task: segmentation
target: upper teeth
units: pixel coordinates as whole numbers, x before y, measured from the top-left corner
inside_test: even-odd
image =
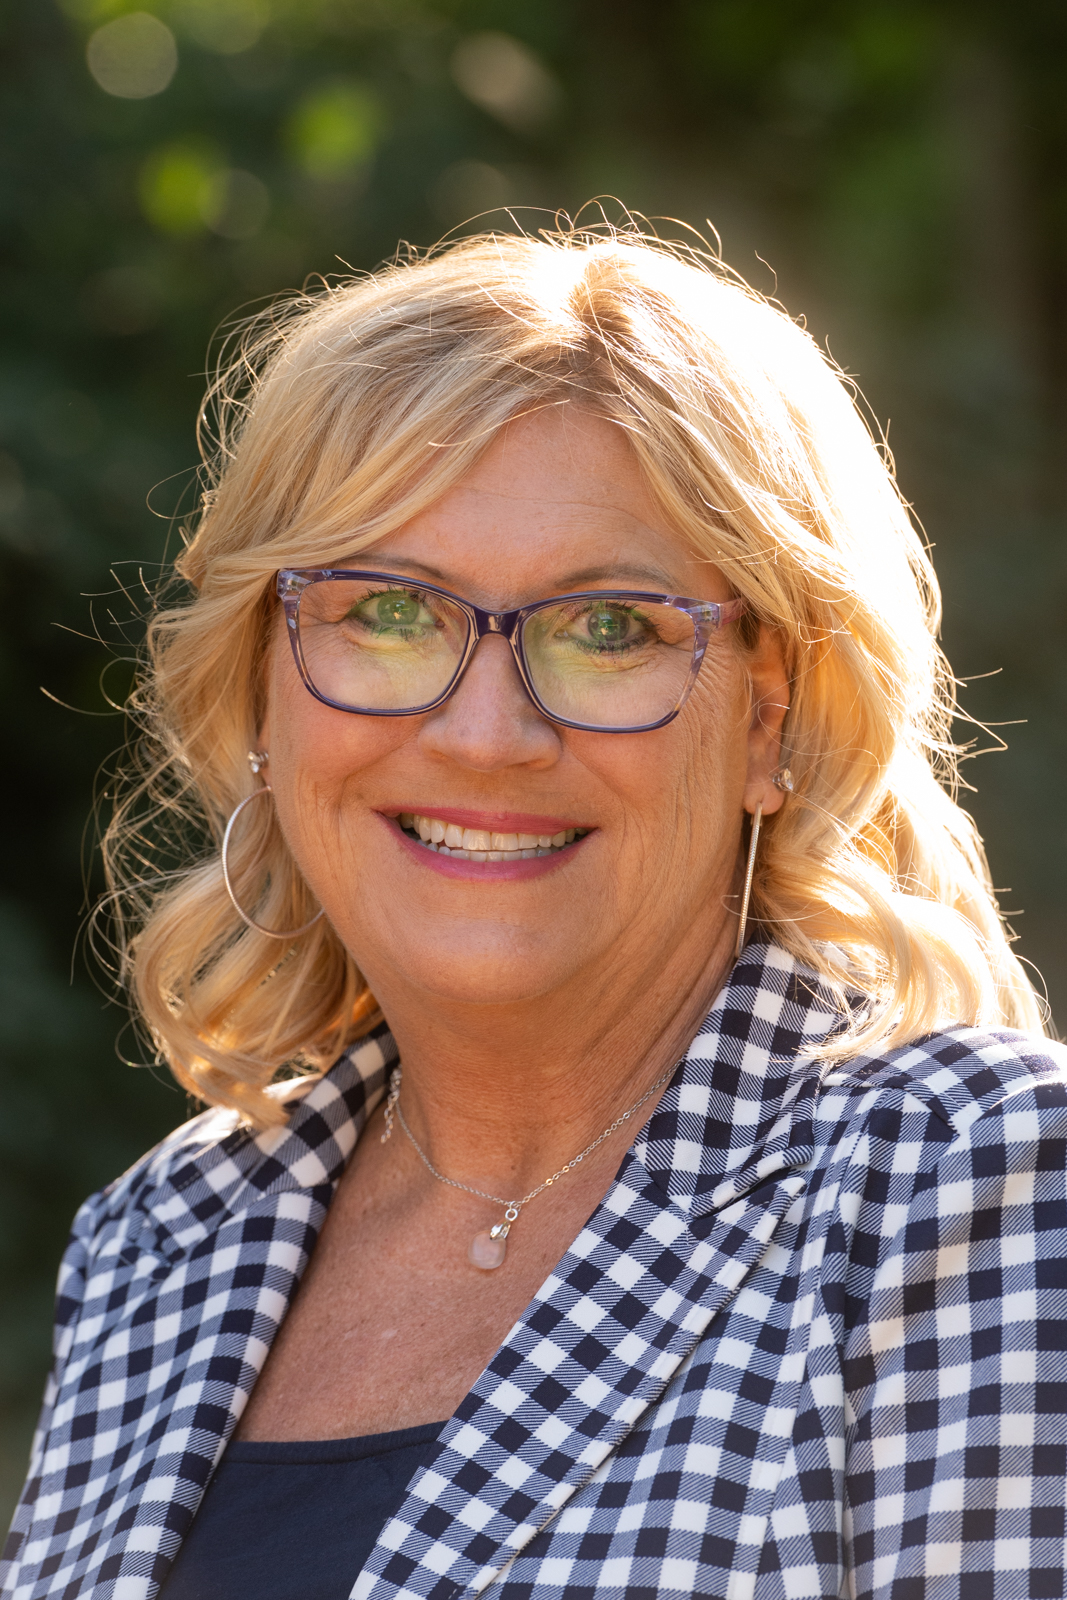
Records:
[[[467,828],[426,815],[401,813],[397,820],[403,829],[417,833],[423,843],[440,852],[476,860],[500,860],[509,857],[531,858],[564,847],[586,831],[572,828],[552,834],[505,833]]]

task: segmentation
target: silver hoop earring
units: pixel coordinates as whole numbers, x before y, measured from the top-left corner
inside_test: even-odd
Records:
[[[735,959],[740,957],[744,945],[745,939],[756,855],[762,820],[763,808],[762,801],[758,801],[752,817],[751,831],[745,879],[735,949]]]
[[[228,851],[233,828],[242,811],[261,795],[273,793],[271,785],[265,784],[238,804],[230,816],[224,834],[221,853],[221,864],[226,892],[236,912],[247,926],[265,936],[276,939],[292,940],[306,932],[324,915],[324,908],[299,928],[281,931],[269,929],[256,921],[246,913],[237,901],[230,878],[228,863]]]

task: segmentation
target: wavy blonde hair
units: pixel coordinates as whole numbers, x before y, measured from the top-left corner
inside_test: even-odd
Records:
[[[353,959],[324,919],[284,950],[239,921],[224,890],[218,847],[227,817],[254,785],[247,761],[263,712],[263,664],[278,567],[325,565],[356,553],[405,522],[463,476],[506,421],[529,409],[573,400],[624,429],[663,515],[782,639],[793,689],[784,745],[796,790],[766,827],[753,889],[753,914],[771,935],[832,983],[841,980],[841,952],[872,1002],[834,1051],[839,1056],[901,1044],[948,1021],[1043,1027],[1038,1002],[1005,934],[974,825],[955,802],[954,685],[938,646],[939,594],[928,555],[846,383],[804,330],[729,273],[715,257],[626,231],[578,229],[535,237],[486,234],[288,299],[238,329],[207,400],[203,448],[209,481],[196,528],[176,566],[192,598],[158,607],[149,624],[146,668],[132,705],[141,733],[136,771],[104,837],[123,972],[160,1054],[190,1092],[265,1126],[284,1116],[266,1089],[284,1067],[321,1071],[378,1013]],[[268,804],[253,808],[230,856],[239,899],[270,927],[298,926],[315,911]]]

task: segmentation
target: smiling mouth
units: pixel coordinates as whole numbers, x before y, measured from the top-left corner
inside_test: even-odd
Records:
[[[445,856],[476,861],[505,862],[552,856],[583,837],[591,830],[572,827],[553,834],[503,833],[467,828],[426,815],[402,813],[397,818],[398,824],[407,836],[428,849]]]

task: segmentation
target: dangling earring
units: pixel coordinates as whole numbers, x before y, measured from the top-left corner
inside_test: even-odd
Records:
[[[247,926],[269,938],[292,940],[306,932],[324,915],[324,908],[299,928],[281,931],[269,929],[256,921],[246,913],[237,901],[230,878],[228,863],[228,851],[234,825],[245,807],[261,796],[274,792],[269,784],[265,783],[238,804],[228,820],[222,843],[221,862],[224,884],[229,898],[238,915]],[[268,760],[267,752],[250,752],[248,758],[252,771],[257,776]]]
[[[735,959],[740,957],[744,945],[756,855],[762,819],[763,809],[762,801],[758,801],[752,817],[751,830],[746,872],[735,949]]]
[[[735,958],[739,957],[744,945],[756,855],[762,820],[763,806],[760,800],[753,814],[745,880],[735,950]],[[794,790],[794,779],[789,766],[781,765],[771,773],[771,783],[781,792],[791,794]]]

